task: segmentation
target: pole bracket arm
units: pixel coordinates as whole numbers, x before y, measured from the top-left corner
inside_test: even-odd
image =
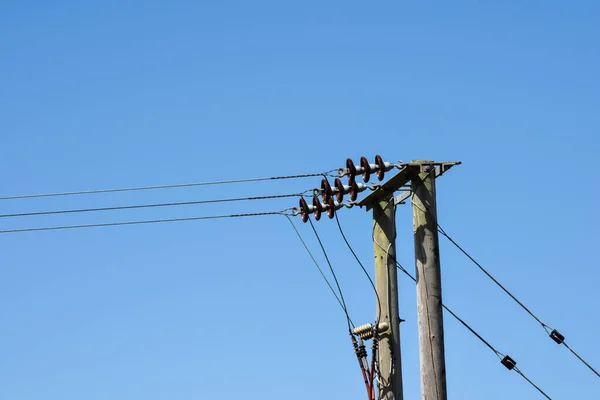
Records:
[[[440,177],[451,168],[456,165],[461,165],[460,161],[437,162],[424,160],[422,161],[415,161],[408,163],[403,163],[397,164],[401,171],[380,186],[360,201],[357,203],[361,208],[364,206],[368,212],[373,206],[377,202],[388,200],[394,196],[394,193],[407,184],[417,175],[422,172],[430,171],[432,167],[435,168],[435,178]],[[395,204],[405,204],[405,200],[411,196],[411,191],[404,191],[394,199]]]

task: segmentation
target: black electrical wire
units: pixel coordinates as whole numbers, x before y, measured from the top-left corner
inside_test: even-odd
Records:
[[[326,276],[319,264],[316,260],[297,228],[291,219],[289,215],[285,215],[288,220],[292,226],[298,237],[315,265],[334,296],[338,302],[343,311],[346,313],[345,307],[340,298]],[[356,327],[351,319],[349,321],[353,328]]]
[[[507,356],[500,352],[495,348],[478,333],[469,325],[449,308],[442,303],[442,307],[456,319],[460,323],[479,339],[483,343],[497,355],[501,360]],[[538,386],[533,382],[521,371],[516,367],[511,368],[526,380],[526,381],[536,389],[544,396],[550,400],[552,399]],[[417,281],[415,277],[411,274],[398,262],[396,262],[397,268],[401,271],[416,283]]]
[[[460,251],[468,258],[483,272],[498,286],[507,294],[523,309],[540,324],[553,340],[559,344],[562,344],[586,366],[600,378],[600,373],[595,369],[577,353],[564,341],[564,337],[558,333],[559,332],[549,325],[545,323],[538,317],[518,299],[496,279],[479,263],[465,250],[451,237],[450,237],[439,224],[437,224],[439,233],[445,237]],[[558,341],[553,338],[554,334],[559,334],[562,338]]]
[[[329,176],[338,176],[331,174],[338,169],[328,171],[319,173],[303,174],[280,176],[254,178],[230,180],[185,183],[177,184],[161,185],[138,187],[133,187],[110,189],[102,189],[79,191],[62,192],[52,193],[43,193],[23,195],[17,195],[0,197],[0,201],[5,200],[36,198],[81,195],[108,193],[136,191],[190,187],[229,184],[276,180],[295,179],[320,176],[326,175]]]
[[[569,351],[573,354],[584,364],[592,371],[598,376],[600,377],[600,375],[597,370],[596,370],[587,362],[576,352],[563,340],[562,343]]]
[[[335,216],[338,227],[341,235],[348,248],[361,268],[364,273],[368,279],[375,293],[379,307],[378,308],[378,316],[376,322],[377,327],[379,323],[381,318],[381,305],[380,298],[375,285],[370,275],[360,260],[352,247],[346,237],[340,223],[337,212]]]
[[[323,244],[313,223],[309,217],[308,221],[309,221],[313,231],[322,250],[339,292],[340,297],[343,307],[344,312],[345,312],[348,324],[348,330],[352,336],[351,320],[347,308],[343,293],[336,275],[328,256]]]
[[[379,326],[381,319],[382,310],[380,298],[374,282],[347,239],[341,226],[337,212],[335,214],[336,222],[342,237],[348,248],[361,268],[364,273],[367,277],[375,293],[378,305],[378,313],[375,325],[375,331],[373,336],[372,359],[371,368],[365,358],[360,360],[362,370],[370,372],[369,378],[365,378],[365,383],[370,386],[368,390],[369,400],[373,399],[374,393],[370,393],[374,390],[373,376],[375,372],[375,364],[377,355],[378,341],[378,337],[377,337]],[[365,368],[363,362],[367,363]]]
[[[194,205],[218,203],[248,201],[284,198],[297,197],[302,195],[305,193],[297,193],[293,194],[286,194],[248,197],[232,198],[205,200],[181,202],[162,203],[135,205],[131,205],[107,207],[79,209],[56,210],[21,213],[5,214],[0,214],[0,218],[22,217],[46,215],[50,215],[74,213],[79,213],[122,210],[167,207]]]
[[[489,343],[459,317],[456,314],[443,304],[442,303],[442,307],[447,311],[464,326],[489,348],[493,351],[496,352],[493,346]],[[400,270],[416,283],[416,278],[411,274],[397,261],[397,268]]]
[[[545,323],[518,299],[496,279],[479,263],[450,236],[445,231],[438,222],[436,217],[431,214],[428,210],[424,210],[436,223],[438,230],[438,232],[448,239],[454,246],[466,256],[499,287],[507,294],[523,309],[533,318],[537,321],[551,338],[558,344],[562,344],[587,367],[597,376],[600,377],[600,373],[594,368],[568,345],[564,339],[563,335],[549,325]]]
[[[548,327],[548,325],[543,322],[531,311],[520,301],[507,289],[497,280],[480,264],[468,253],[449,236],[442,228],[438,222],[438,231],[445,237],[477,266],[483,272],[497,285],[531,316],[539,323],[544,327]]]
[[[0,230],[0,234],[17,233],[25,232],[44,231],[59,230],[76,229],[102,227],[132,225],[161,223],[174,222],[191,221],[217,219],[234,218],[275,215],[293,215],[286,212],[290,210],[284,210],[282,211],[234,214],[192,217],[181,218],[163,219],[132,221],[126,221],[107,223],[75,225],[60,226],[38,227],[18,229]]]

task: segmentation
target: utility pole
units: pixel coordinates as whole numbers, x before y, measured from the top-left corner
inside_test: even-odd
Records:
[[[375,260],[375,283],[380,304],[377,304],[377,315],[379,315],[379,307],[381,307],[381,323],[388,323],[389,329],[378,334],[379,346],[378,362],[379,366],[379,400],[403,400],[403,391],[400,338],[400,325],[395,240],[396,236],[395,209],[397,201],[394,197],[394,192],[410,181],[411,169],[405,168],[387,182],[372,192],[359,202],[359,206],[373,210],[373,218],[374,224],[373,233]]]
[[[373,210],[374,227],[373,234],[375,253],[375,283],[382,311],[381,322],[389,322],[389,331],[379,333],[379,371],[380,375],[379,400],[403,400],[399,323],[395,238],[396,234],[395,219],[395,205],[402,204],[410,197],[411,192],[406,190],[394,198],[394,193],[404,188],[410,183],[414,197],[413,203],[415,236],[415,252],[417,260],[418,299],[422,400],[447,400],[446,387],[441,296],[439,253],[436,219],[435,186],[435,179],[460,162],[415,161],[400,164],[400,171],[360,201],[357,205]],[[436,318],[434,323],[427,323],[431,318]]]
[[[417,291],[418,329],[419,335],[421,383],[422,400],[447,400],[442,303],[441,277],[437,223],[435,169],[433,161],[412,161],[422,165],[418,175],[414,176],[412,180],[413,202],[413,218]]]
[[[370,164],[366,158],[362,156],[359,168],[350,158],[346,162],[346,169],[338,169],[339,177],[348,176],[348,185],[344,185],[338,177],[335,181],[335,191],[326,178],[322,180],[321,189],[315,189],[312,207],[302,197],[296,213],[302,215],[302,222],[307,222],[312,212],[319,221],[324,210],[333,219],[337,210],[348,204],[342,203],[344,194],[350,194],[351,206],[357,204],[373,212],[373,232],[375,267],[375,285],[377,297],[377,323],[374,328],[370,323],[356,327],[352,333],[353,342],[370,399],[374,399],[374,373],[377,373],[379,400],[403,400],[403,388],[401,354],[396,252],[395,241],[396,237],[395,206],[403,203],[413,194],[414,235],[417,276],[417,298],[422,400],[447,400],[440,270],[435,189],[435,179],[460,162],[439,162],[418,160],[407,163],[394,164],[383,160],[380,156],[376,156],[374,164]],[[395,168],[401,170],[386,182],[369,188],[373,191],[356,204],[358,194],[369,187],[364,184],[356,184],[356,176],[361,175],[365,183],[369,182],[371,174],[375,173],[381,182],[386,172]],[[377,357],[377,368],[368,366],[364,345],[356,343],[355,334],[362,340],[373,339],[373,357]],[[411,190],[405,190],[396,197],[394,193],[410,185]]]
[[[373,231],[375,262],[375,280],[378,297],[377,314],[381,318],[380,322],[390,327],[379,335],[379,352],[378,356],[380,385],[379,386],[379,400],[403,400],[400,339],[400,326],[398,306],[398,296],[395,239],[396,235],[395,218],[395,206],[393,197],[373,203],[373,215],[374,227]]]

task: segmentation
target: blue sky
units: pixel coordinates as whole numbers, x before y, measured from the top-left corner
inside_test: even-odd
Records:
[[[230,179],[323,171],[343,166],[346,158],[426,159],[463,161],[438,182],[438,213],[442,226],[538,315],[566,335],[568,342],[594,365],[600,368],[596,254],[600,219],[597,159],[600,149],[598,108],[600,101],[599,6],[593,1],[411,2],[219,2],[32,2],[9,2],[0,6],[0,170],[3,195]],[[285,218],[261,218],[1,235],[0,270],[0,399],[23,400],[246,398],[250,399],[365,398],[342,313]],[[448,243],[441,239],[444,301],[502,352],[510,354],[525,373],[554,399],[591,398],[600,389],[598,378],[544,335],[543,330]],[[446,355],[450,399],[535,399],[541,397],[461,326],[446,315]],[[1,202],[2,213],[300,192],[318,185],[318,179],[201,188]],[[294,198],[272,201],[113,213],[0,220],[0,229],[276,210],[296,205]],[[334,223],[325,219],[317,224],[344,290],[353,319],[362,323],[374,319],[375,299],[367,281],[345,247]],[[399,277],[405,399],[419,397],[415,292],[413,282]],[[371,216],[357,208],[340,212],[340,219],[361,260],[372,270]],[[398,260],[413,269],[411,213],[408,205],[398,207]],[[308,226],[299,226],[316,255],[318,249]]]

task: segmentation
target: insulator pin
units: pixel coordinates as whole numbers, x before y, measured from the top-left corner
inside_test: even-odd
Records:
[[[299,202],[301,219],[305,223],[309,220],[309,215],[315,211],[315,210],[314,206],[311,206],[307,204],[306,200],[302,197],[301,197]]]
[[[371,164],[366,157],[361,157],[360,162],[360,166],[356,166],[351,158],[346,160],[346,167],[345,174],[349,177],[349,182],[358,175],[362,175],[362,177],[365,182],[369,182],[372,173],[377,173],[377,178],[381,181],[384,179],[385,173],[395,168],[397,166],[390,162],[384,162],[380,155],[376,155],[375,159],[375,163]]]
[[[376,172],[378,168],[376,164],[369,164],[369,163],[366,157],[361,157],[361,161],[360,161],[363,172],[362,175],[364,181],[367,182],[370,180],[370,175],[372,172]]]
[[[327,203],[334,193],[334,190],[326,178],[324,178],[321,183],[321,188],[322,198],[323,202]]]
[[[353,332],[353,333],[358,336],[362,339],[364,340],[369,339],[373,337],[373,325],[369,323],[356,327]]]
[[[334,183],[336,192],[335,191],[336,198],[338,202],[342,202],[343,200],[343,196],[351,191],[351,186],[343,184],[340,178],[336,178]]]
[[[350,191],[350,199],[354,202],[357,198],[359,193],[362,192],[368,188],[365,184],[358,184],[354,179],[350,179],[349,182],[351,190]]]
[[[333,199],[333,197],[330,197],[327,202],[327,213],[329,218],[332,219],[335,217],[335,212],[344,206],[343,204],[338,202]]]
[[[315,217],[316,220],[319,221],[321,217],[323,211],[324,211],[328,210],[329,206],[329,205],[320,201],[318,196],[315,195],[313,198],[313,213]]]
[[[377,155],[375,159],[375,163],[377,167],[377,177],[381,182],[384,178],[385,172],[387,172],[395,168],[394,164],[390,162],[384,162],[381,156]]]
[[[347,173],[349,179],[355,178],[356,176],[361,174],[365,171],[364,170],[362,166],[357,167],[352,160],[352,159],[348,158],[346,161],[346,165]]]
[[[352,332],[359,337],[364,340],[373,339],[375,329],[373,324],[368,323],[357,327]],[[386,322],[381,322],[378,327],[378,332],[386,332],[389,328],[389,324]]]
[[[359,345],[357,350],[356,353],[359,358],[367,358],[368,356],[367,349],[366,351],[366,347],[364,344],[360,344],[362,345]]]

